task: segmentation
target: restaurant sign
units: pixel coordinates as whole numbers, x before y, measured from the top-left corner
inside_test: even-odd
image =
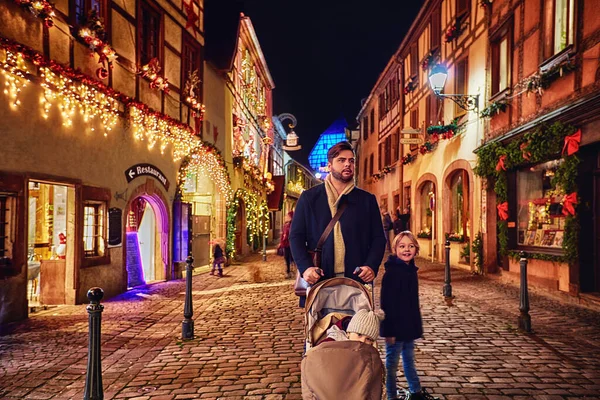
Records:
[[[128,168],[125,172],[125,175],[128,183],[139,176],[146,175],[152,176],[162,183],[166,190],[169,190],[170,183],[160,169],[153,165],[144,163],[142,164],[137,164]]]

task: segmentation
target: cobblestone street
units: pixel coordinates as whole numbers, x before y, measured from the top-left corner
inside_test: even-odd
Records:
[[[180,340],[185,285],[183,280],[154,284],[105,301],[102,325],[102,361],[105,399],[300,399],[300,365],[302,349],[302,313],[291,288],[293,281],[285,278],[283,259],[271,253],[266,264],[259,255],[249,256],[243,263],[225,268],[225,278],[214,277],[203,271],[193,277],[195,339],[184,342]],[[425,338],[417,342],[417,366],[424,386],[442,399],[600,399],[600,312],[561,303],[533,293],[530,297],[533,334],[517,332],[518,288],[453,269],[454,307],[446,306],[441,295],[444,265],[428,263],[420,259],[421,304],[425,328]],[[0,338],[0,399],[82,399],[87,361],[88,322],[85,305],[56,307],[36,314],[26,321],[3,326]],[[406,382],[401,375],[399,385],[404,387]]]

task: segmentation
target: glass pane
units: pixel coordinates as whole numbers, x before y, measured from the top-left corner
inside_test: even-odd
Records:
[[[433,190],[433,182],[427,182],[423,187],[420,194],[421,222],[420,232],[418,233],[423,233],[429,235],[431,234],[432,224],[432,213],[429,206],[430,204],[430,194]]]
[[[508,73],[509,69],[508,62],[508,38],[505,36],[501,41],[499,47],[499,84],[498,91],[501,91],[508,87]]]
[[[453,178],[451,183],[452,199],[451,231],[450,234],[455,237],[463,237],[464,234],[463,229],[463,220],[462,222],[464,202],[463,197],[463,189],[462,174],[458,172]]]
[[[555,17],[554,40],[554,52],[555,54],[559,52],[564,49],[567,45],[567,37],[568,31],[567,26],[568,22],[567,18],[568,12],[568,0],[556,0],[555,5]]]

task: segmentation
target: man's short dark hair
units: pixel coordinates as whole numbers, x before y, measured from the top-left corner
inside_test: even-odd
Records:
[[[343,141],[336,144],[329,149],[327,155],[328,162],[332,162],[334,158],[336,158],[339,154],[341,152],[345,150],[350,150],[354,155],[354,150],[352,146],[349,142],[345,141]]]

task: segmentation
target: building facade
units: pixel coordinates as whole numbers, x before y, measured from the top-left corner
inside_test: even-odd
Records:
[[[528,278],[530,285],[583,298],[600,291],[600,262],[596,250],[599,236],[598,179],[600,127],[598,104],[600,97],[598,68],[600,13],[596,2],[581,0],[542,0],[538,1],[494,1],[489,11],[489,42],[487,70],[488,74],[485,143],[477,152],[479,164],[476,171],[489,182],[482,195],[485,199],[487,231],[484,236],[486,264],[493,268],[498,264],[503,277],[518,280],[520,251],[524,251],[528,261]]]
[[[63,0],[52,4],[45,2],[3,2],[0,6],[0,58],[2,69],[0,79],[7,88],[0,105],[3,122],[0,131],[5,142],[0,160],[0,272],[0,323],[26,318],[29,311],[40,306],[83,303],[89,287],[100,286],[108,298],[140,284],[176,278],[176,263],[184,260],[189,251],[189,212],[181,203],[181,192],[191,167],[204,171],[224,194],[231,191],[228,173],[218,148],[201,139],[204,108],[203,89],[204,5],[202,1],[186,1],[177,6],[167,1],[107,1]]]
[[[410,212],[410,229],[420,237],[422,255],[437,260],[445,260],[444,243],[447,238],[451,243],[450,263],[466,269],[475,269],[472,258],[465,254],[478,234],[483,230],[480,202],[480,179],[472,173],[476,160],[473,150],[479,146],[483,137],[483,124],[476,109],[459,105],[443,94],[467,94],[482,97],[486,87],[487,33],[488,9],[478,1],[431,0],[425,3],[397,50],[391,58],[362,107],[357,118],[362,133],[357,146],[360,150],[358,159],[359,183],[378,197],[380,208],[393,214]],[[428,79],[433,67],[440,65],[447,71],[447,80],[441,96],[432,91]]]

